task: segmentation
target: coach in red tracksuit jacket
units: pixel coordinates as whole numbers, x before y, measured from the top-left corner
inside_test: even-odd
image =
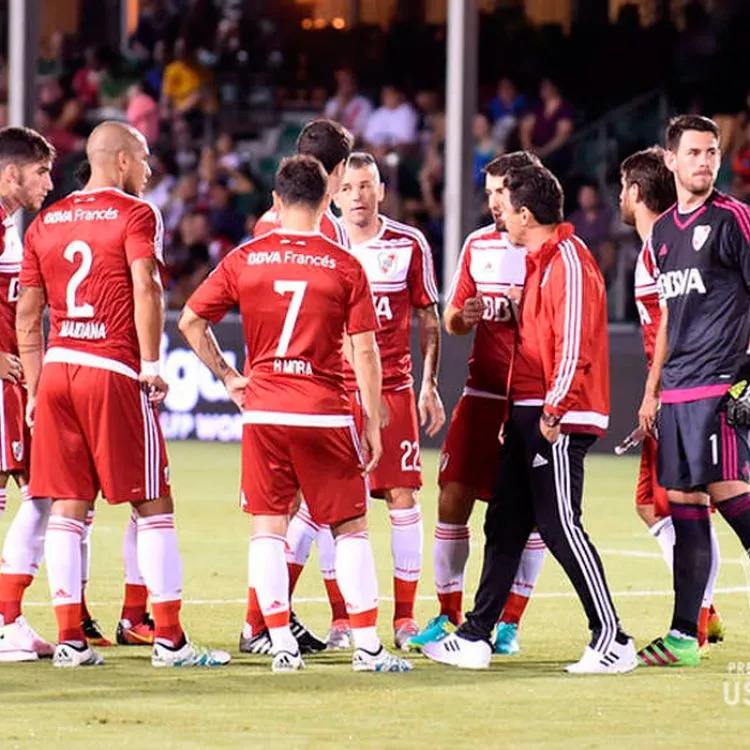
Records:
[[[597,262],[569,224],[562,223],[563,192],[556,178],[543,167],[533,166],[511,171],[506,178],[503,214],[510,241],[527,249],[527,274],[518,312],[518,331],[510,385],[510,415],[505,427],[496,492],[486,514],[484,566],[474,609],[446,646],[446,661],[457,666],[483,666],[483,651],[489,660],[490,635],[510,590],[525,542],[535,523],[550,551],[560,563],[576,590],[587,615],[593,637],[581,660],[567,670],[582,673],[626,672],[636,666],[634,643],[621,629],[597,551],[582,526],[581,515],[585,456],[597,438],[605,432],[609,418],[609,376],[606,289]]]

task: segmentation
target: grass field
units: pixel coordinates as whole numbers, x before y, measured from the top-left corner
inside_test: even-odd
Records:
[[[521,656],[496,659],[491,670],[480,673],[454,671],[416,657],[414,673],[403,675],[352,674],[347,653],[307,659],[307,669],[299,675],[272,675],[267,659],[238,656],[228,669],[212,671],[153,671],[145,649],[107,649],[105,667],[72,671],[53,670],[49,663],[0,666],[0,749],[131,748],[141,750],[176,748],[503,748],[622,748],[706,746],[735,748],[750,745],[750,683],[729,672],[750,661],[750,602],[740,546],[721,519],[716,519],[724,557],[715,600],[725,619],[729,636],[698,669],[683,671],[642,670],[620,677],[572,677],[561,672],[565,663],[578,658],[588,638],[582,611],[554,560],[548,559],[523,626]],[[237,508],[239,447],[232,445],[184,443],[170,446],[185,574],[185,620],[193,639],[236,651],[237,636],[244,616],[248,520]],[[632,498],[636,466],[634,458],[594,457],[589,461],[585,508],[587,527],[600,549],[623,623],[640,644],[665,631],[671,607],[670,581],[656,545],[634,514]],[[128,512],[102,506],[95,524],[93,569],[89,595],[96,617],[112,632],[119,612],[122,570],[120,543]],[[418,612],[421,622],[434,613],[431,556],[435,509],[435,453],[424,456],[425,565]],[[301,576],[296,609],[303,620],[322,635],[328,626],[328,610],[315,560]],[[390,542],[386,515],[377,503],[371,515],[371,536],[376,550],[382,595],[390,595]],[[45,574],[31,588],[26,616],[43,634],[54,635]],[[473,592],[479,572],[482,507],[476,513],[468,589]],[[391,601],[382,602],[380,630],[390,640]],[[18,500],[12,496],[0,530],[3,536]]]

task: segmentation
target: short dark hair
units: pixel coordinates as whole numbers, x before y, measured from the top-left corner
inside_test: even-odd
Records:
[[[664,160],[664,152],[662,148],[656,146],[631,154],[622,162],[620,171],[626,186],[637,185],[639,189],[641,199],[651,213],[662,214],[675,203],[677,199],[674,176],[667,167]]]
[[[23,165],[54,160],[56,153],[54,147],[39,133],[29,128],[23,127],[5,127],[0,130],[0,166],[11,164]]]
[[[305,155],[295,155],[283,159],[277,171],[275,181],[275,191],[282,202],[288,206],[300,205],[315,209],[319,207],[326,195],[328,184],[328,177],[320,161],[311,156]]]
[[[297,141],[297,154],[313,156],[321,163],[328,174],[332,173],[339,163],[348,158],[353,148],[354,138],[348,130],[334,121],[325,119],[318,119],[307,124],[301,131]]]
[[[665,138],[665,143],[666,149],[674,152],[678,148],[683,134],[688,131],[708,132],[718,139],[720,131],[716,123],[708,117],[697,115],[687,114],[689,115],[680,115],[671,119],[666,129]]]
[[[352,152],[348,158],[346,164],[346,168],[359,169],[374,167],[379,177],[380,173],[375,157],[371,153],[362,151]]]
[[[90,162],[86,159],[85,159],[79,163],[74,173],[74,179],[81,189],[87,184],[91,176],[91,167]]]
[[[486,174],[494,177],[503,177],[512,169],[518,169],[529,166],[542,166],[541,160],[534,154],[528,151],[516,151],[496,157],[485,166],[484,171]]]
[[[564,196],[562,188],[555,175],[543,166],[531,165],[509,170],[506,175],[505,187],[511,204],[516,212],[525,206],[540,225],[551,225],[560,223],[563,219],[563,206]]]

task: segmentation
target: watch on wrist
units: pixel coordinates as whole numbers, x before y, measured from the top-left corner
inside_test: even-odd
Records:
[[[557,427],[561,421],[561,417],[547,412],[543,412],[541,418],[543,422],[547,427],[552,428]]]

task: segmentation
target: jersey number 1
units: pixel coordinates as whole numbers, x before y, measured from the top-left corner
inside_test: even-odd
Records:
[[[277,294],[284,295],[291,293],[292,297],[284,322],[278,346],[275,353],[275,357],[282,358],[286,355],[301,306],[307,285],[306,281],[284,281],[276,280],[273,286],[274,290]]]
[[[67,317],[75,319],[94,318],[94,307],[87,303],[77,304],[76,299],[78,288],[91,271],[92,261],[92,248],[85,242],[77,240],[70,243],[65,249],[63,256],[69,263],[75,263],[78,255],[81,259],[80,264],[69,280],[66,290]]]

